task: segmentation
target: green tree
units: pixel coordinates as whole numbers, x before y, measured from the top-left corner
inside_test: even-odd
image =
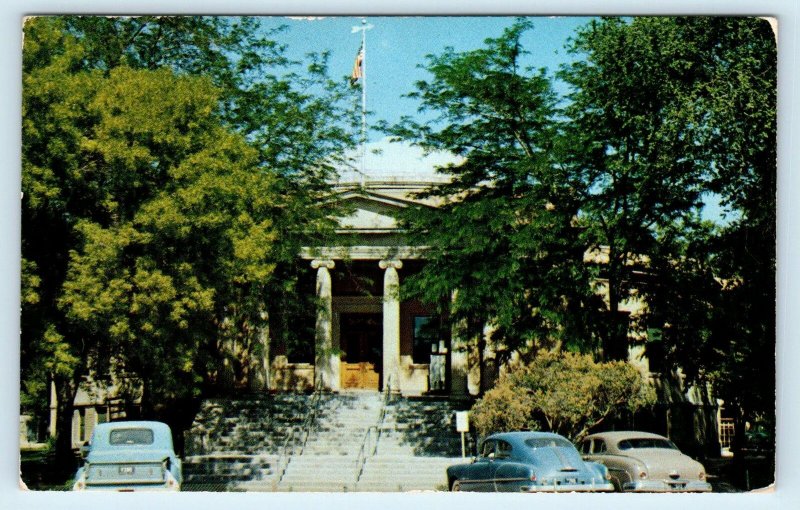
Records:
[[[273,295],[284,300],[292,294],[292,270],[298,247],[330,230],[325,208],[307,208],[324,192],[333,156],[350,141],[345,127],[335,125],[342,106],[325,74],[324,58],[312,60],[307,72],[294,72],[298,65],[280,58],[281,47],[251,33],[252,22],[209,19],[37,18],[26,22],[23,55],[23,254],[22,373],[24,406],[44,409],[49,377],[55,384],[59,415],[58,453],[65,459],[69,454],[71,407],[77,386],[87,375],[102,380],[112,376],[144,389],[143,404],[154,413],[156,404],[192,394],[218,380],[222,358],[233,340],[240,349],[259,349],[269,315],[265,305]],[[193,29],[197,38],[177,36]],[[190,76],[208,70],[208,77]]]
[[[531,362],[512,365],[496,386],[487,392],[473,407],[470,417],[478,432],[484,435],[498,431],[521,430],[544,430],[553,431],[577,441],[603,422],[624,412],[633,413],[654,402],[654,392],[636,368],[626,362],[594,362],[592,355],[571,353],[540,353]]]
[[[273,227],[278,232],[273,255],[276,259],[275,283],[261,290],[261,296],[242,294],[228,303],[228,319],[223,330],[236,341],[237,349],[226,353],[229,365],[236,368],[236,380],[246,377],[246,359],[251,356],[249,345],[260,349],[261,342],[253,342],[267,321],[271,335],[290,345],[305,340],[287,326],[296,312],[314,305],[297,301],[306,298],[297,288],[299,276],[308,271],[306,267],[298,267],[297,254],[302,246],[325,245],[324,239],[333,234],[332,218],[341,204],[324,199],[331,191],[331,177],[344,162],[345,148],[351,145],[358,116],[354,114],[356,95],[343,78],[336,81],[328,76],[328,52],[310,54],[304,62],[289,60],[280,39],[287,27],[265,30],[258,18],[246,17],[191,16],[173,17],[71,17],[61,18],[68,30],[76,35],[87,49],[83,63],[86,67],[107,71],[121,65],[139,69],[172,68],[176,73],[206,76],[221,91],[218,105],[222,119],[247,139],[258,152],[257,166],[274,177]]]
[[[572,87],[565,113],[569,120],[566,136],[571,148],[567,161],[581,185],[578,189],[582,195],[579,220],[587,248],[599,253],[609,310],[604,331],[604,348],[607,358],[627,357],[629,318],[621,306],[633,297],[642,281],[636,275],[648,270],[648,260],[659,254],[658,228],[674,224],[683,229],[694,229],[706,180],[705,165],[696,154],[697,131],[704,121],[702,112],[693,107],[691,96],[701,58],[692,46],[681,41],[671,18],[609,18],[589,23],[578,31],[570,46],[570,52],[582,57],[560,71],[559,76]]]
[[[459,53],[449,47],[439,56],[428,56],[426,67],[433,78],[416,83],[416,91],[408,95],[421,101],[420,111],[435,113],[434,122],[422,123],[406,118],[390,132],[427,150],[445,150],[462,157],[463,161],[440,170],[453,178],[450,182],[431,187],[424,196],[437,202],[437,208],[415,207],[405,217],[405,224],[419,244],[427,246],[425,270],[405,281],[405,293],[445,307],[452,322],[463,327],[479,357],[485,348],[484,326],[491,326],[491,342],[502,358],[515,350],[568,345],[592,336],[585,317],[600,306],[590,288],[590,268],[584,265],[578,230],[572,224],[579,210],[571,176],[558,164],[557,125],[555,119],[555,96],[545,71],[524,67],[521,61],[526,53],[519,42],[523,33],[531,28],[529,21],[519,20],[498,38],[485,40],[485,48]]]
[[[646,274],[639,289],[650,307],[644,324],[662,329],[667,366],[682,369],[688,383],[704,387],[711,382],[715,397],[721,397],[737,418],[737,431],[744,432],[744,420],[774,422],[776,98],[776,39],[767,20],[755,18],[682,17],[662,18],[606,19],[591,23],[577,33],[571,49],[584,57],[560,75],[575,87],[567,112],[574,121],[574,164],[586,177],[589,193],[581,210],[590,241],[609,248],[608,278],[611,309],[632,292],[635,270]],[[700,211],[705,202],[718,201],[727,218],[713,227],[702,221]],[[642,253],[648,255],[638,267],[631,259]]]

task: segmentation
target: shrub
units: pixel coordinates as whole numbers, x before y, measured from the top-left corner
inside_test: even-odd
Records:
[[[590,355],[570,353],[547,353],[538,355],[532,362],[513,365],[493,389],[489,391],[473,407],[471,419],[478,433],[487,434],[498,431],[521,430],[548,430],[578,440],[603,421],[624,411],[635,411],[654,402],[655,392],[635,367],[625,362],[595,362]]]

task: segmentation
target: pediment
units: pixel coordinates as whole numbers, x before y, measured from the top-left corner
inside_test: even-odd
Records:
[[[364,231],[389,231],[398,229],[398,223],[397,218],[400,212],[411,203],[394,197],[389,197],[372,193],[360,192],[350,192],[336,198],[346,203],[351,212],[347,215],[338,219],[340,228],[347,230]]]

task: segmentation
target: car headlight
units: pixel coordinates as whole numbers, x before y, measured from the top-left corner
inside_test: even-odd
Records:
[[[85,472],[80,474],[81,475],[77,477],[75,482],[72,488],[73,491],[82,491],[86,489],[85,476]]]
[[[638,474],[638,477],[643,480],[647,478],[648,476],[647,471],[642,467],[638,465],[637,465],[635,469]]]
[[[170,471],[166,471],[166,486],[171,489],[176,489],[176,491],[179,487],[179,483]]]

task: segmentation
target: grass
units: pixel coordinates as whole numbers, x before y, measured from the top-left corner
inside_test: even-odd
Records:
[[[30,490],[43,491],[66,491],[71,489],[76,468],[74,465],[64,466],[57,465],[51,448],[30,450],[20,450],[20,468],[22,480]]]

